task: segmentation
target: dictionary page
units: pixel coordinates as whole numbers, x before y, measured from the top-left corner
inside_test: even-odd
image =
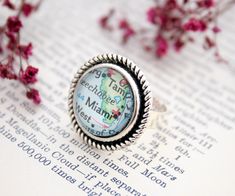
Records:
[[[25,98],[23,87],[14,82],[0,80],[0,195],[13,196],[19,195],[30,196],[53,195],[62,196],[66,195],[73,196],[82,195],[86,196],[103,195],[164,196],[219,196],[223,195],[234,196],[235,169],[234,171],[235,159],[234,153],[235,145],[235,70],[234,66],[235,62],[235,28],[231,23],[235,18],[232,10],[223,15],[219,22],[223,32],[219,37],[219,43],[223,56],[229,61],[228,65],[216,63],[212,54],[203,51],[200,46],[189,46],[180,54],[170,53],[168,57],[160,60],[144,52],[134,40],[122,47],[118,36],[103,31],[97,24],[97,19],[111,7],[118,7],[136,23],[140,22],[146,9],[152,1],[109,1],[75,0],[71,1],[61,0],[44,1],[39,11],[32,16],[26,23],[22,36],[25,41],[32,41],[34,45],[34,55],[29,63],[40,68],[39,81],[36,85],[42,96],[42,104],[35,106]],[[67,100],[70,82],[76,72],[88,59],[102,53],[117,53],[131,59],[138,64],[145,74],[151,85],[154,97],[167,106],[167,112],[159,118],[157,126],[145,130],[143,134],[134,145],[119,151],[109,152],[94,149],[83,143],[72,128],[67,110]],[[0,13],[1,17],[5,17],[5,13]]]

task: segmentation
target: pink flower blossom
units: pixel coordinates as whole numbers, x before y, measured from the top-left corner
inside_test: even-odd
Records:
[[[7,25],[9,32],[11,32],[18,33],[21,27],[22,27],[22,23],[21,22],[17,16],[12,16],[8,18],[7,21]]]
[[[19,1],[13,0],[2,0],[1,4],[13,12],[12,16],[7,17],[5,20],[1,21],[0,30],[0,57],[3,57],[0,60],[0,78],[5,79],[12,80],[16,80],[21,83],[25,86],[27,90],[26,95],[28,98],[33,100],[36,104],[40,103],[40,98],[39,94],[37,90],[31,88],[31,84],[35,83],[37,80],[36,76],[38,72],[38,69],[30,65],[26,67],[26,69],[23,68],[23,64],[26,63],[28,64],[28,59],[32,54],[32,48],[33,48],[31,43],[25,44],[26,45],[21,44],[21,30],[23,26],[22,21],[23,16],[28,17],[35,10],[37,10],[42,0],[36,0],[35,6],[23,0]]]
[[[12,66],[11,66],[7,64],[0,64],[0,78],[12,80],[16,80],[17,79],[17,75],[13,72],[13,70]]]
[[[183,40],[177,39],[174,44],[174,48],[176,52],[179,52],[182,48],[184,46],[184,42],[182,41]]]
[[[38,69],[32,66],[28,66],[25,71],[21,70],[20,73],[20,80],[23,84],[27,85],[28,84],[32,84],[36,82],[37,80],[36,76],[38,72]]]
[[[221,30],[219,27],[216,26],[212,28],[212,30],[214,33],[218,33],[222,31]]]
[[[8,38],[11,42],[15,42],[16,41],[16,37],[14,33],[10,32],[7,32],[5,33]]]
[[[205,22],[204,21],[193,18],[191,18],[190,20],[183,25],[183,29],[187,31],[192,31],[196,32],[197,31],[201,31],[201,32],[206,30],[207,26]]]
[[[207,36],[205,36],[204,48],[206,49],[210,49],[214,47],[215,46],[215,42],[210,38]]]
[[[114,11],[115,10],[111,9],[108,14],[103,16],[99,19],[99,23],[102,28],[110,31],[113,29],[111,25],[110,26],[109,21],[112,16],[114,12]]]
[[[126,19],[123,19],[119,21],[119,28],[123,31],[122,38],[122,42],[125,43],[133,36],[135,35],[135,30],[131,27],[129,23]]]
[[[29,89],[26,93],[27,98],[33,100],[34,103],[36,104],[40,104],[41,100],[40,95],[38,91],[39,90],[37,90],[33,88]]]
[[[123,43],[126,43],[131,37],[135,35],[135,31],[131,28],[128,28],[124,31],[123,36],[123,40],[122,38]]]
[[[24,16],[28,17],[32,12],[34,10],[34,6],[32,4],[28,3],[24,3],[22,7],[22,11],[24,15]]]
[[[19,46],[20,54],[23,58],[28,59],[30,55],[31,57],[32,53],[32,49],[33,49],[32,43],[27,44],[29,45],[21,45]]]
[[[178,5],[176,0],[166,0],[166,10],[168,11],[178,8]]]
[[[165,10],[160,7],[151,7],[147,12],[147,19],[150,23],[155,24],[162,26],[164,26],[166,24],[167,20],[167,16]]]
[[[108,27],[108,24],[107,23],[109,18],[106,16],[104,16],[100,18],[99,22],[102,28],[107,29],[110,29],[106,27]]]
[[[162,57],[166,55],[168,51],[168,45],[167,41],[163,36],[159,35],[156,39],[156,53],[155,53],[157,57],[161,58]]]
[[[12,0],[4,0],[3,3],[3,5],[7,7],[12,10],[16,9],[15,8],[15,5],[10,1]]]
[[[156,0],[153,4],[147,11],[146,14],[147,22],[153,25],[149,27],[145,24],[133,26],[126,19],[120,20],[118,14],[115,18],[118,23],[118,29],[121,33],[123,43],[127,42],[129,38],[135,35],[136,41],[138,41],[146,52],[152,52],[154,49],[156,57],[163,57],[168,51],[168,47],[173,47],[176,52],[178,52],[189,43],[193,43],[197,40],[197,36],[210,34],[208,31],[212,31],[215,35],[208,38],[204,39],[203,46],[204,49],[211,48],[218,49],[216,38],[216,34],[222,30],[217,25],[218,17],[223,13],[229,9],[235,4],[235,0],[230,0],[216,4],[216,0],[166,0],[162,1]],[[201,32],[199,33],[193,35],[193,32]],[[105,26],[106,24],[106,17],[105,19]]]
[[[130,26],[127,20],[125,19],[123,19],[119,21],[119,28],[122,29],[126,29],[130,27]]]
[[[147,19],[150,23],[155,24],[156,24],[156,8],[154,7],[153,7],[149,8],[149,10],[147,12]]]
[[[214,6],[215,5],[215,1],[213,0],[200,0],[197,2],[199,7],[210,8]]]
[[[6,36],[8,37],[8,41],[7,48],[11,50],[14,50],[15,46],[16,48],[17,42],[16,37],[14,33],[10,32],[6,32]]]

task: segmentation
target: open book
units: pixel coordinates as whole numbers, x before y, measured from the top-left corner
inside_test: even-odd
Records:
[[[214,57],[210,53],[206,53],[198,46],[189,46],[180,54],[171,54],[163,60],[159,60],[137,48],[139,44],[132,42],[125,46],[121,45],[115,36],[105,33],[98,27],[97,20],[110,6],[119,6],[127,12],[132,13],[132,17],[138,19],[139,15],[144,14],[145,1],[94,1],[90,0],[82,1],[51,0],[43,2],[41,9],[26,23],[23,37],[25,41],[32,40],[35,48],[31,64],[40,68],[38,88],[42,96],[42,104],[35,106],[24,97],[24,89],[19,85],[13,82],[0,80],[0,195],[9,196],[19,196],[82,195],[93,196],[97,195],[170,196],[234,196],[235,170],[235,78],[234,73],[235,55],[235,28],[231,25],[234,18],[234,9],[228,12],[222,17],[220,23],[224,32],[220,35],[220,46],[224,56],[230,63],[229,65],[215,63]],[[167,106],[167,112],[154,129],[146,129],[142,135],[135,144],[122,150],[111,152],[107,152],[94,149],[85,144],[72,129],[67,109],[67,99],[70,82],[78,68],[90,58],[99,54],[110,52],[120,54],[135,61],[146,75],[152,87],[153,95]]]

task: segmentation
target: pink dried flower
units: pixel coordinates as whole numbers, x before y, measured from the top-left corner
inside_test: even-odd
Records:
[[[159,7],[151,7],[147,12],[147,19],[150,23],[160,25],[158,26],[163,26],[165,25],[167,21],[167,17],[166,14],[167,14],[165,10],[158,6]]]
[[[2,5],[12,10],[14,10],[15,14],[7,18],[5,22],[0,27],[0,55],[3,53],[2,59],[0,59],[0,78],[12,80],[12,79],[22,83],[27,89],[26,95],[28,98],[33,100],[36,104],[40,103],[40,99],[39,92],[36,90],[28,86],[38,81],[37,80],[36,76],[38,72],[38,69],[29,65],[24,71],[23,64],[24,60],[28,65],[28,59],[32,54],[32,43],[27,44],[25,45],[21,44],[21,39],[20,32],[23,25],[22,24],[21,19],[23,15],[27,17],[35,10],[37,10],[42,0],[38,0],[34,7],[32,4],[28,3],[24,0],[20,1],[20,4],[16,6],[12,2],[11,0],[4,0]]]
[[[19,31],[22,26],[22,24],[20,20],[17,16],[12,16],[8,18],[7,21],[7,25],[9,32],[11,32],[18,33]]]
[[[176,52],[179,52],[181,50],[185,43],[181,40],[179,39],[177,39],[174,44],[174,48]]]
[[[214,6],[215,5],[215,1],[213,0],[199,0],[197,3],[199,7],[210,8]]]
[[[222,31],[221,30],[219,27],[216,26],[212,28],[212,30],[214,33],[218,33]]]
[[[28,66],[25,71],[21,70],[20,73],[20,81],[24,84],[26,85],[35,83],[37,80],[36,76],[38,72],[38,69],[32,66]]]
[[[215,46],[215,42],[210,38],[207,36],[205,36],[204,47],[206,49],[210,49],[214,47]]]
[[[135,33],[134,29],[130,26],[129,22],[125,19],[123,19],[119,21],[119,28],[123,31],[122,38],[122,42],[125,43],[133,36],[135,35]]]
[[[103,16],[99,19],[99,23],[102,28],[110,31],[113,29],[111,25],[110,26],[109,21],[112,16],[114,12],[114,11],[115,10],[111,9],[108,14]]]
[[[24,15],[24,16],[28,17],[32,12],[34,10],[34,6],[32,4],[28,3],[24,3],[22,7],[22,11]]]
[[[163,36],[159,35],[156,39],[156,56],[160,58],[166,55],[168,51],[168,45],[167,41]]]
[[[8,41],[7,48],[11,50],[15,50],[14,49],[17,44],[17,42],[15,34],[11,32],[7,32],[5,33],[8,38]]]
[[[216,34],[222,30],[217,25],[218,17],[230,8],[235,4],[235,0],[222,1],[216,5],[216,0],[170,0],[158,1],[158,0],[146,11],[147,21],[153,25],[149,28],[144,25],[138,29],[130,24],[126,19],[119,21],[118,25],[119,29],[122,33],[122,40],[125,44],[129,39],[129,38],[136,34],[136,37],[143,48],[147,52],[151,52],[155,49],[155,56],[162,57],[166,55],[170,46],[173,47],[176,52],[179,52],[183,47],[189,43],[194,43],[196,40],[192,32],[199,32],[205,35],[209,29],[215,34],[210,38],[205,38],[203,45],[205,49],[213,47],[216,51],[215,55],[217,59],[221,59],[218,49],[216,38]],[[107,21],[105,19],[105,26]],[[154,46],[151,44],[154,43]]]
[[[3,3],[3,5],[7,7],[12,10],[16,9],[15,8],[15,5],[9,0],[4,0]]]
[[[154,7],[153,7],[149,8],[149,10],[147,12],[147,19],[150,23],[155,24],[156,24],[156,8]]]
[[[166,3],[166,11],[168,11],[178,8],[178,5],[176,0],[167,0]]]
[[[192,31],[196,32],[197,31],[201,31],[201,32],[206,30],[207,26],[204,21],[196,19],[197,18],[190,18],[188,22],[186,22],[183,26],[184,30],[188,31]]]
[[[104,16],[100,18],[99,22],[102,28],[106,29],[110,29],[108,27],[108,19],[110,19],[106,16]]]
[[[11,42],[16,42],[16,37],[14,33],[10,32],[7,32],[5,33],[8,38]]]
[[[123,36],[123,40],[122,38],[124,44],[125,43],[131,38],[131,37],[135,35],[135,31],[131,28],[128,28],[124,31]]]
[[[37,90],[33,88],[29,89],[26,93],[27,98],[33,100],[34,103],[36,104],[40,104],[41,100],[40,95],[38,91],[39,90]]]
[[[126,29],[130,27],[128,21],[125,19],[123,19],[119,21],[119,28],[122,29]]]
[[[13,67],[7,64],[0,64],[0,77],[4,79],[15,80],[17,79],[17,75],[13,72]]]
[[[27,44],[29,45],[20,45],[19,48],[20,54],[23,58],[28,59],[30,55],[31,57],[32,53],[32,49],[33,49],[32,43]]]

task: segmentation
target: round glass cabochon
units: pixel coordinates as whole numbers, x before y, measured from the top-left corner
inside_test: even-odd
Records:
[[[111,137],[118,134],[127,127],[132,118],[132,115],[134,115],[134,102],[135,104],[134,96],[131,85],[125,77],[117,70],[110,67],[101,66],[96,68],[92,69],[84,74],[80,79],[77,84],[74,96],[74,107],[75,115],[80,126],[84,129],[89,133],[95,136],[100,137]]]

